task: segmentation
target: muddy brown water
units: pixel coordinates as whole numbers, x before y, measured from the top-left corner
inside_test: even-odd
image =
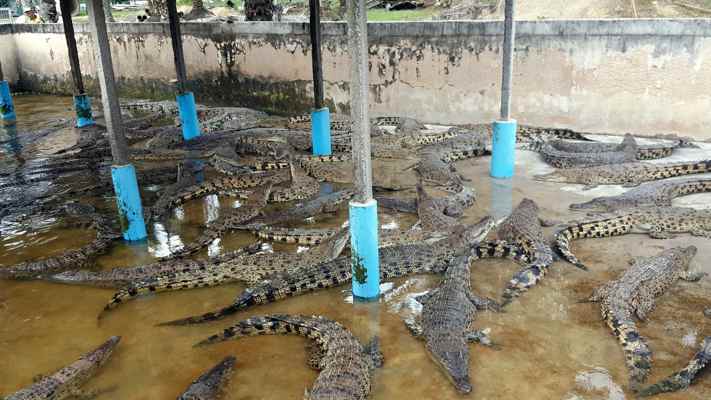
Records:
[[[123,304],[100,321],[96,317],[113,294],[113,290],[30,281],[0,281],[0,395],[6,395],[31,384],[34,375],[52,373],[111,336],[120,335],[124,338],[110,361],[86,387],[90,389],[115,388],[100,398],[109,399],[174,399],[198,376],[227,355],[237,356],[237,365],[225,399],[300,399],[318,374],[305,366],[304,338],[277,336],[246,338],[197,349],[192,344],[248,316],[269,313],[321,314],[342,322],[364,342],[374,335],[380,336],[386,365],[376,371],[371,399],[462,399],[426,354],[423,343],[411,336],[401,320],[411,313],[408,298],[438,284],[437,276],[414,276],[396,280],[378,303],[351,304],[347,285],[244,311],[223,321],[190,327],[155,327],[156,323],[214,310],[229,303],[245,286],[238,284],[150,296]],[[480,313],[474,325],[478,328],[491,328],[492,339],[502,347],[498,351],[472,344],[470,374],[475,388],[469,399],[634,399],[627,389],[627,376],[621,349],[601,319],[597,305],[576,303],[587,297],[594,287],[620,274],[630,257],[653,255],[670,246],[695,244],[700,250],[692,267],[711,273],[711,241],[686,235],[667,240],[653,240],[644,235],[575,241],[574,251],[591,269],[585,273],[564,262],[556,262],[542,283],[500,314]],[[704,318],[702,310],[710,305],[711,278],[698,283],[680,282],[659,300],[649,320],[638,325],[654,352],[655,363],[650,381],[655,381],[686,364],[703,337],[711,334],[711,319]],[[478,191],[477,204],[465,213],[469,222],[490,213],[503,216],[525,196],[539,202],[545,218],[563,221],[581,217],[566,210],[569,203],[591,198],[574,191],[562,191],[560,185],[534,182],[530,177],[538,162],[534,156],[520,151],[516,177],[506,185],[488,178],[488,157],[458,162],[457,167]],[[147,263],[197,236],[201,225],[218,214],[221,207],[233,207],[234,199],[212,197],[193,201],[177,210],[166,224],[152,227],[148,243],[133,245],[118,243],[98,261],[99,269]],[[20,226],[4,230],[0,242],[0,264],[6,265],[55,254],[89,241],[93,232],[59,229],[50,222],[35,232]],[[517,266],[508,261],[486,260],[472,266],[472,284],[477,293],[497,298]],[[67,97],[16,97],[19,120],[31,112],[38,117],[33,126],[45,120],[72,115]],[[711,399],[711,378],[707,375],[685,392],[659,396],[664,399]],[[248,233],[228,234],[211,252],[237,248],[257,240]],[[395,222],[404,228],[414,223],[414,217],[380,210],[380,224]],[[346,211],[319,220],[315,226],[337,226],[347,219]],[[275,251],[297,251],[294,246],[274,245]]]

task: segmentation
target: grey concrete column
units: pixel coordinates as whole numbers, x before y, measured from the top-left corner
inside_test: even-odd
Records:
[[[127,144],[125,139],[117,91],[115,81],[109,42],[102,0],[88,0],[87,5],[91,29],[91,33],[97,53],[97,74],[100,85],[104,113],[114,165],[124,165],[128,164]]]
[[[367,12],[364,0],[349,0],[347,15],[349,51],[351,58],[351,77],[350,81],[351,115],[353,125],[352,140],[352,145],[354,169],[355,201],[365,203],[372,198],[372,181],[370,135],[370,127],[368,111],[368,51],[367,28]]]
[[[514,14],[515,0],[505,0],[505,10],[503,56],[502,81],[501,106],[501,120],[506,121],[510,119],[512,75],[515,37],[515,29]]]

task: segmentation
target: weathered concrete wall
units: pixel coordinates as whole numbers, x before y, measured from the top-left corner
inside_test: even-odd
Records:
[[[711,111],[711,20],[622,20],[526,21],[518,22],[512,115],[528,124],[571,127],[579,130],[646,133],[675,132],[710,140]],[[467,22],[371,23],[369,29],[371,70],[370,75],[371,108],[374,114],[409,115],[429,122],[456,123],[492,121],[499,113],[501,22]],[[294,113],[307,111],[311,104],[311,73],[307,23],[257,23],[211,24],[185,23],[183,29],[188,73],[198,100],[206,103],[247,105],[279,113]],[[171,98],[174,73],[167,24],[110,24],[115,70],[125,96]],[[0,58],[4,63],[16,61],[20,75],[8,77],[22,89],[70,92],[70,82],[61,25],[16,25],[0,38]],[[324,73],[327,101],[343,113],[348,110],[349,64],[344,23],[324,24]],[[95,66],[87,25],[77,25],[81,61],[91,88]]]

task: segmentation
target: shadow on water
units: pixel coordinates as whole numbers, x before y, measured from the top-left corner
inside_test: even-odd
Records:
[[[412,314],[413,296],[437,285],[438,276],[414,276],[383,283],[384,293],[379,303],[353,304],[348,285],[255,308],[219,322],[190,327],[154,327],[157,323],[214,310],[230,303],[245,285],[237,284],[149,296],[126,303],[98,321],[97,316],[112,294],[112,290],[34,281],[0,281],[0,393],[8,394],[32,383],[32,377],[53,372],[113,334],[124,338],[109,362],[87,388],[118,387],[101,397],[105,399],[173,399],[199,375],[229,354],[238,359],[225,399],[299,399],[317,375],[306,366],[305,338],[274,336],[248,338],[196,349],[192,345],[245,317],[268,313],[322,314],[343,323],[364,343],[378,335],[386,364],[376,372],[371,399],[461,399],[450,383],[429,358],[421,341],[411,336],[401,319]],[[666,241],[655,241],[639,234],[615,238],[576,241],[575,251],[591,268],[587,273],[557,261],[542,283],[510,306],[506,313],[479,312],[474,324],[477,329],[491,328],[491,338],[502,347],[499,351],[472,344],[471,352],[472,399],[631,399],[621,350],[600,319],[599,310],[594,304],[577,304],[595,288],[624,270],[628,257],[654,255],[663,247],[681,244],[698,246],[702,255],[711,252],[710,241],[685,235]],[[660,300],[649,321],[639,325],[648,339],[656,357],[651,382],[665,376],[685,364],[703,336],[711,334],[711,320],[703,317],[711,285],[707,279],[699,283],[679,283]],[[535,168],[519,168],[519,175],[504,183],[488,179],[488,157],[460,161],[456,168],[476,186],[478,201],[464,216],[471,223],[489,212],[503,218],[525,196],[541,204],[543,217],[558,220],[578,218],[567,211],[568,204],[590,198],[575,192],[560,191],[557,185],[531,181],[539,161],[523,155],[520,161]],[[147,263],[176,250],[195,239],[205,223],[215,220],[228,207],[239,207],[238,199],[210,195],[173,210],[166,222],[153,224],[150,240],[135,246],[117,242],[108,253],[98,259],[98,268],[106,269]],[[94,232],[59,229],[54,220],[40,221],[30,231],[25,224],[1,228],[0,264],[6,265],[54,254],[89,242]],[[487,260],[475,263],[472,269],[472,288],[482,296],[497,297],[518,266],[508,261]],[[38,115],[37,124],[69,115],[70,99],[50,97],[17,97],[18,115]],[[197,257],[242,247],[258,240],[247,232],[230,233]],[[685,392],[663,396],[670,400],[709,399],[711,379],[703,379]],[[415,222],[414,216],[381,209],[380,222],[406,228]],[[5,143],[0,158],[4,174],[6,162],[23,151],[23,145]],[[310,226],[339,226],[348,218],[345,209]],[[94,200],[110,209],[110,192]],[[274,251],[296,251],[296,246],[275,244]],[[701,256],[693,267],[711,272]],[[29,128],[24,121],[18,129]]]

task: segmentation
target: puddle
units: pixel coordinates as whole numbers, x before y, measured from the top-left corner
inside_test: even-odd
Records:
[[[437,285],[439,276],[413,276],[383,283],[384,293],[379,303],[362,304],[349,302],[347,285],[259,307],[219,322],[190,327],[154,327],[160,322],[210,311],[230,303],[245,286],[237,284],[149,296],[124,304],[99,322],[96,317],[113,294],[113,290],[39,282],[0,281],[0,394],[8,394],[32,383],[34,375],[51,373],[114,334],[124,337],[115,354],[87,388],[118,387],[100,398],[112,400],[174,399],[199,375],[229,354],[237,357],[236,369],[224,399],[297,399],[310,387],[317,374],[306,366],[305,338],[276,336],[247,338],[198,349],[191,348],[194,343],[241,319],[264,313],[322,314],[342,323],[364,342],[374,335],[379,335],[386,365],[376,372],[371,400],[462,399],[439,369],[433,364],[420,340],[412,337],[402,321],[418,310],[413,298]],[[578,303],[597,286],[618,275],[627,265],[627,258],[653,255],[665,247],[694,244],[700,248],[694,267],[711,273],[711,265],[704,262],[704,254],[711,254],[711,241],[686,235],[668,240],[652,240],[643,235],[575,241],[574,251],[591,269],[587,273],[557,261],[541,284],[501,313],[480,312],[474,324],[477,329],[491,328],[491,339],[502,347],[499,351],[472,344],[470,376],[475,389],[470,397],[483,400],[504,399],[630,399],[622,351],[600,318],[598,306]],[[508,182],[488,179],[489,157],[457,162],[457,168],[477,190],[477,203],[464,214],[470,223],[490,213],[502,218],[524,197],[532,198],[542,207],[542,218],[565,221],[579,217],[566,210],[569,204],[605,194],[597,191],[562,190],[562,185],[532,181],[530,176],[551,171],[534,153],[519,151],[517,158],[517,176]],[[649,321],[638,324],[655,354],[655,364],[650,381],[655,381],[686,364],[700,338],[711,334],[711,319],[703,317],[711,284],[708,278],[698,283],[680,282],[658,301]],[[154,224],[149,241],[136,245],[118,243],[98,262],[99,269],[145,264],[175,251],[196,238],[204,224],[217,218],[223,208],[240,206],[236,199],[213,197],[192,201],[176,209],[166,224]],[[0,264],[6,265],[50,255],[81,245],[92,239],[92,232],[61,229],[41,221],[31,233],[19,225],[1,225]],[[480,296],[499,297],[505,284],[519,267],[508,261],[484,260],[472,267],[472,287]],[[41,96],[16,98],[21,127],[30,112],[42,120],[71,115],[71,99]],[[227,235],[197,256],[214,255],[256,242],[258,238],[244,231]],[[685,392],[662,396],[666,400],[708,400],[711,379],[704,378]],[[416,223],[414,216],[380,210],[383,227],[405,229]],[[313,223],[308,227],[338,227],[347,220],[346,209]],[[296,245],[273,244],[273,251],[296,252]],[[703,202],[690,196],[679,202]]]

